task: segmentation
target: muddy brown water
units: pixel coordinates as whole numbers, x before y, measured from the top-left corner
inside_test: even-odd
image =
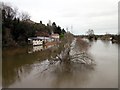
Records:
[[[3,50],[3,58],[2,62],[3,66],[2,71],[3,69],[3,74],[2,78],[3,82],[3,87],[14,88],[117,88],[118,86],[118,44],[113,44],[108,41],[104,41],[99,40],[90,42],[90,46],[87,52],[87,53],[91,55],[91,56],[95,62],[95,65],[89,65],[72,62],[63,62],[51,60],[49,59],[56,55],[57,51],[54,50],[58,47],[54,46],[50,46],[50,48],[42,47],[43,46],[29,47],[19,48],[15,49],[11,49]]]

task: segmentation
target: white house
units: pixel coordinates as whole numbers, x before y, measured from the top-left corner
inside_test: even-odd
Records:
[[[56,41],[59,41],[60,36],[58,35],[60,34],[52,34],[51,37],[52,38]]]
[[[29,39],[28,37],[28,42],[29,44],[33,44],[34,46],[37,45],[41,45],[47,42],[52,42],[50,41],[54,40],[48,37],[30,37]]]
[[[60,34],[53,34],[49,37],[42,37],[36,36],[38,37],[32,37],[28,38],[28,42],[29,44],[33,44],[34,46],[38,45],[42,45],[46,43],[47,42],[59,41],[60,36],[58,35]]]

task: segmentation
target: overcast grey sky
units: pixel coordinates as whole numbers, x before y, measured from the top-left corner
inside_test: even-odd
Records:
[[[69,30],[69,31],[76,35],[81,34],[85,34],[85,32],[89,29],[93,29],[95,33],[95,34],[99,34],[112,33],[117,34],[118,32],[118,1],[120,0],[2,0],[3,2],[7,2],[11,3],[13,7],[17,7],[19,11],[25,11],[29,13],[31,17],[31,21],[32,20],[38,23],[41,19],[45,24],[49,22],[47,21],[50,20],[53,22],[56,22],[56,24],[61,26],[61,27],[66,29],[67,26]],[[71,26],[73,27],[71,30]]]

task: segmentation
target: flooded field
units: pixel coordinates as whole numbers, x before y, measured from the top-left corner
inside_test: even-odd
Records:
[[[3,58],[2,62],[3,68],[3,77],[2,75],[3,83],[3,87],[16,88],[117,88],[118,86],[118,44],[112,44],[111,42],[107,41],[102,41],[100,40],[88,42],[89,44],[87,48],[84,48],[84,44],[83,47],[79,48],[79,43],[76,43],[76,39],[74,39],[70,46],[71,46],[69,52],[70,53],[67,53],[68,49],[66,44],[64,47],[65,48],[62,52],[59,47],[59,45],[43,47],[43,46],[28,47],[12,49],[3,50]],[[63,58],[64,55],[68,54],[70,56],[64,57]]]

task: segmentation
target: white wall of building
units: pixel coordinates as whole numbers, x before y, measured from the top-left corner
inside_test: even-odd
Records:
[[[43,44],[43,40],[33,40],[33,45],[42,45]]]

